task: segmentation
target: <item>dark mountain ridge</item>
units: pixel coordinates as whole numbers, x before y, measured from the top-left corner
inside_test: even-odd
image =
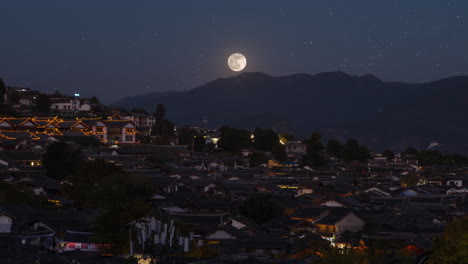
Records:
[[[468,124],[463,120],[468,111],[468,76],[454,77],[427,83],[411,83],[385,82],[372,75],[354,76],[341,72],[330,72],[311,75],[302,73],[278,77],[273,77],[259,72],[247,72],[233,77],[217,79],[206,84],[185,92],[156,93],[124,98],[113,105],[126,108],[142,107],[153,113],[157,103],[166,105],[168,118],[174,121],[177,125],[194,124],[201,125],[203,118],[208,117],[210,127],[216,127],[225,124],[231,124],[239,127],[254,128],[255,124],[295,133],[300,138],[306,137],[312,131],[317,130],[328,136],[343,139],[352,136],[376,149],[391,147],[400,149],[409,145],[423,148],[433,141],[439,142],[449,150],[468,147]]]

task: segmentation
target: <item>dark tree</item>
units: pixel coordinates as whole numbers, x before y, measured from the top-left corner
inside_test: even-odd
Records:
[[[313,132],[310,137],[305,140],[304,139],[304,144],[306,144],[307,148],[306,153],[303,158],[303,161],[304,165],[313,166],[321,166],[325,164],[326,164],[326,160],[324,158],[322,154],[322,149],[323,151],[324,147],[320,140],[321,140],[321,135],[317,132]]]
[[[89,104],[99,105],[100,103],[99,99],[95,96],[92,96],[89,101],[91,103]]]
[[[362,145],[361,144],[360,146],[358,141],[354,139],[348,139],[343,149],[343,157],[345,161],[358,161],[365,162],[370,158],[370,154],[369,150],[366,146]]]
[[[344,146],[343,151],[343,158],[347,161],[359,160],[359,144],[357,140],[353,139],[348,139]]]
[[[403,154],[401,155],[405,157],[408,156],[416,156],[418,154],[418,150],[412,147],[408,147],[400,154]]]
[[[468,219],[459,219],[447,225],[442,236],[436,240],[433,249],[433,253],[429,257],[428,264],[440,264],[465,263],[468,259]]]
[[[254,140],[253,145],[256,149],[264,151],[271,151],[273,147],[274,146],[279,143],[279,138],[277,134],[277,133],[270,129],[266,129],[257,128],[254,132]]]
[[[266,157],[264,153],[260,152],[253,152],[249,157],[249,162],[251,167],[256,167],[267,162],[268,162],[268,158]]]
[[[410,187],[415,185],[419,182],[419,178],[421,178],[416,174],[410,173],[405,175],[404,175],[400,177],[400,184],[404,187]]]
[[[195,129],[191,128],[183,127],[184,128],[179,128],[177,129],[177,133],[179,145],[187,145],[192,146],[197,135],[197,131]]]
[[[197,152],[201,152],[205,151],[206,143],[206,139],[201,135],[197,135],[194,141],[194,151]]]
[[[18,91],[13,89],[11,89],[11,90],[7,92],[7,100],[9,100],[5,103],[12,104],[18,104],[20,99],[20,95]]]
[[[359,158],[358,160],[362,162],[367,162],[371,157],[370,152],[367,146],[363,145],[360,145],[359,148]]]
[[[94,207],[96,200],[95,202],[91,196],[90,198],[92,187],[101,184],[105,178],[115,174],[121,172],[121,169],[117,167],[113,164],[109,163],[104,160],[100,159],[96,159],[95,161],[86,163],[84,162],[80,162],[78,167],[77,167],[70,172],[72,177],[71,178],[72,185],[66,188],[66,192],[69,198],[80,202],[84,205]]]
[[[165,116],[166,110],[163,104],[158,104],[155,112],[154,115],[156,119],[156,122],[151,131],[151,135],[153,136],[157,136],[155,142],[153,143],[160,144],[169,144],[170,140],[170,138],[175,136],[175,128],[174,124],[170,121],[165,119]]]
[[[249,131],[242,129],[231,128],[227,126],[220,127],[220,139],[218,143],[219,147],[225,150],[230,151],[238,150],[249,146],[252,144],[251,135]]]
[[[4,83],[2,78],[0,78],[0,103],[4,103],[4,98],[6,91],[6,87]]]
[[[54,97],[59,97],[64,95],[58,90],[57,90],[51,95]]]
[[[444,165],[444,155],[438,150],[422,150],[417,153],[416,157],[421,165]]]
[[[343,154],[343,146],[338,140],[334,139],[329,139],[327,145],[327,153],[336,157],[341,158],[342,158]]]
[[[91,208],[99,208],[100,213],[96,218],[94,222],[95,232],[93,239],[96,243],[105,244],[111,244],[110,248],[106,248],[106,253],[121,254],[126,252],[129,241],[128,233],[123,231],[126,225],[149,214],[149,207],[146,201],[152,196],[152,188],[149,181],[141,176],[133,175],[128,175],[120,168],[113,164],[98,159],[92,162],[83,163],[79,171],[73,174],[71,179],[72,185],[67,185],[64,189],[66,195],[84,206]]]
[[[287,159],[287,155],[285,146],[283,144],[279,144],[279,143],[274,146],[273,145],[272,152],[271,150],[273,156],[277,161],[281,162],[285,162]]]
[[[36,113],[38,113],[46,115],[49,113],[51,104],[49,97],[45,94],[39,93],[35,101],[35,105],[34,109]]]
[[[166,110],[163,104],[158,104],[155,112],[154,115],[156,119],[156,122],[160,122],[164,120],[165,116]]]
[[[12,105],[0,103],[0,114],[5,115],[11,116],[15,116],[16,114],[16,113]]]
[[[449,166],[467,166],[468,164],[468,157],[464,155],[458,154],[449,154],[444,156],[444,164],[448,165]]]
[[[388,149],[387,149],[382,152],[382,156],[387,157],[388,160],[390,160],[394,159],[395,155],[396,154],[392,153],[394,152]]]
[[[266,194],[255,194],[248,199],[243,202],[240,207],[241,213],[245,216],[251,219],[258,224],[262,224],[276,217],[283,215],[283,209],[270,195]]]
[[[281,133],[277,136],[279,136],[279,138],[283,144],[289,142],[294,141],[295,139],[294,135],[286,133]]]
[[[80,165],[82,160],[80,151],[74,149],[69,145],[65,143],[59,142],[55,142],[49,146],[46,152],[43,157],[43,163],[47,171],[47,175],[52,178],[59,180],[70,175],[75,172],[76,172]]]

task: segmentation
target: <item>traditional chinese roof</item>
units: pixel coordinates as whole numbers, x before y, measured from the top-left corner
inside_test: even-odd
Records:
[[[11,125],[15,127],[29,127],[33,128],[37,126],[38,125],[33,119],[29,118],[5,118],[0,121],[0,122],[4,122],[3,121],[7,122]],[[29,123],[32,125],[27,125]]]
[[[27,131],[4,131],[0,132],[0,137],[8,139],[33,139],[35,140],[40,138],[38,137],[32,133],[31,133]]]
[[[83,126],[83,129],[87,129],[89,126],[86,124],[80,121],[61,121],[63,122],[59,122],[58,125],[60,128],[67,129],[72,129],[80,125]]]
[[[89,126],[105,127],[106,126],[103,121],[102,123],[102,118],[84,118],[79,120]]]
[[[15,161],[24,161],[37,160],[41,160],[42,158],[43,157],[39,154],[34,152],[24,151],[4,151],[0,153],[0,157]]]
[[[131,124],[135,127],[135,124],[130,120],[106,120],[102,122],[109,127],[123,127],[130,123]]]
[[[49,127],[49,128],[51,127],[58,128],[58,127],[54,122],[46,120],[37,120],[34,122],[38,124],[38,126],[36,127],[40,128],[44,128]]]

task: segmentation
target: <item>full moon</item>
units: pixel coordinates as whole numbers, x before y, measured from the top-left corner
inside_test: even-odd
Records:
[[[232,71],[237,71],[235,72],[242,71],[246,66],[247,62],[246,58],[243,54],[239,53],[235,53],[231,55],[230,55],[227,62],[229,67]]]

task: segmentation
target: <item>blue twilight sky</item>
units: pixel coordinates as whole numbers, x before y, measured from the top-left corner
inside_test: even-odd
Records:
[[[0,75],[9,86],[22,86],[47,92],[60,91],[71,94],[77,92],[85,96],[97,95],[105,103],[114,102],[124,96],[171,90],[186,90],[215,79],[235,75],[227,68],[226,61],[230,53],[242,52],[249,62],[245,71],[258,71],[277,76],[301,72],[313,74],[320,72],[340,70],[355,75],[370,73],[384,80],[416,82],[433,80],[450,76],[468,74],[468,0],[295,0],[246,0],[230,1],[208,0],[199,1],[119,0],[2,0],[0,4]]]

